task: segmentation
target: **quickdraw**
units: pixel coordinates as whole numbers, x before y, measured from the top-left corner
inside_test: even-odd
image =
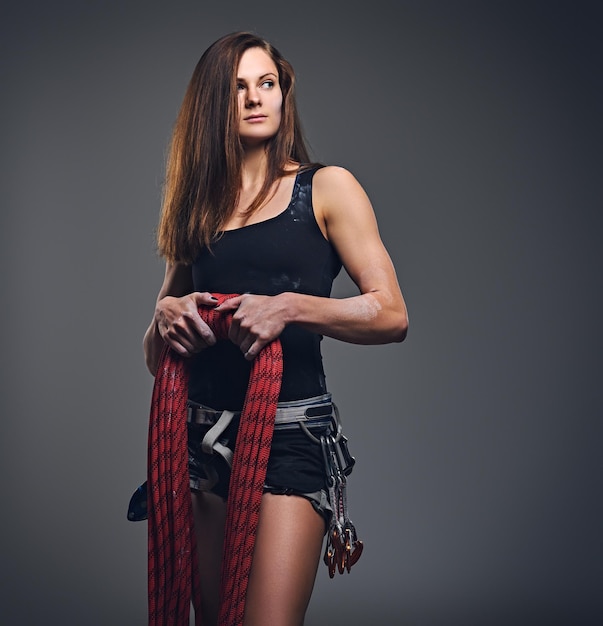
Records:
[[[333,434],[326,434],[317,439],[302,423],[302,428],[311,439],[321,445],[325,466],[330,503],[334,512],[329,526],[323,560],[328,569],[329,575],[332,579],[338,570],[341,575],[345,571],[350,572],[351,568],[359,559],[363,550],[363,542],[359,540],[356,529],[349,516],[347,501],[347,477],[351,474],[355,461],[348,448],[348,441],[342,432],[342,426],[337,407],[333,403],[335,429]]]

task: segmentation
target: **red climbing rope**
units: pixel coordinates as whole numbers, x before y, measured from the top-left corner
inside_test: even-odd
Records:
[[[196,626],[202,626],[199,588],[197,577],[196,550],[188,472],[186,409],[188,386],[188,362],[166,346],[162,352],[153,390],[149,428],[148,473],[148,496],[149,558],[148,562],[149,626],[188,626],[191,597],[195,608]],[[252,557],[282,375],[282,351],[278,338],[265,347],[252,363],[250,377],[239,426],[230,482],[222,569],[219,626],[241,626],[243,622],[245,599]],[[201,308],[198,312],[219,339],[226,339],[233,313],[222,313],[211,308]],[[214,294],[220,303],[234,296]]]

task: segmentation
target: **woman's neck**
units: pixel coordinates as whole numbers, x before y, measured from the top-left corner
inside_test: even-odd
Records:
[[[241,175],[241,179],[242,191],[259,190],[263,183],[266,175],[267,167],[267,156],[264,146],[259,146],[255,148],[246,149],[242,164]]]

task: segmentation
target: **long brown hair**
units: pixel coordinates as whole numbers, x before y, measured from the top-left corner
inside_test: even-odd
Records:
[[[159,253],[168,261],[191,264],[203,246],[210,246],[234,212],[240,192],[243,150],[238,131],[238,105],[236,87],[236,75],[241,56],[249,48],[261,48],[271,57],[278,70],[279,82],[283,97],[281,121],[278,133],[267,142],[267,174],[262,187],[247,211],[252,213],[265,201],[276,180],[285,174],[285,166],[290,161],[308,163],[309,159],[294,98],[295,77],[292,66],[269,42],[250,32],[237,32],[224,36],[215,42],[204,52],[193,73],[174,126],[167,163],[161,215],[158,227],[157,240]]]

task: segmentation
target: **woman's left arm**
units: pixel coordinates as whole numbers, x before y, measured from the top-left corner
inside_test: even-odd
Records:
[[[246,295],[236,298],[224,308],[236,309],[231,330],[231,338],[250,359],[255,357],[264,345],[279,335],[287,324],[295,323],[311,331],[351,343],[364,344],[379,344],[402,341],[406,336],[408,325],[407,311],[392,262],[379,234],[377,222],[370,201],[362,187],[351,173],[342,168],[330,166],[316,171],[313,182],[313,202],[316,218],[323,233],[335,247],[346,270],[359,289],[360,295],[341,299],[320,297],[288,292],[273,297]]]
[[[381,239],[373,209],[367,194],[352,174],[343,168],[330,166],[318,170],[314,176],[313,187],[313,201],[316,218],[323,232],[336,249],[347,272],[359,289],[360,295],[342,299],[320,299],[319,303],[298,294],[283,294],[283,298],[291,296],[291,317],[287,323],[299,323],[310,330],[347,342],[363,344],[376,344],[402,341],[406,336],[408,325],[407,311],[392,261]]]

